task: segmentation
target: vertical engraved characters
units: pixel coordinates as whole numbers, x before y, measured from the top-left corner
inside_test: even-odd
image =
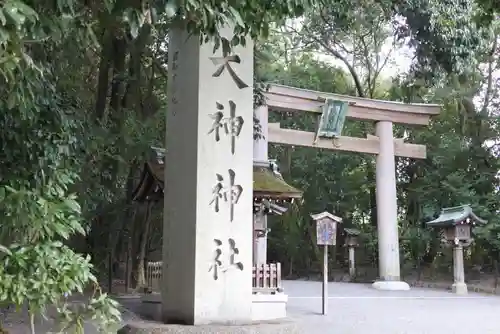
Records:
[[[222,123],[223,121],[224,116],[223,112],[219,111],[223,109],[223,105],[220,109],[219,107],[220,103],[217,103],[217,109],[220,110],[213,114],[209,115],[212,119],[213,121],[212,127],[209,131],[208,134],[215,133],[215,138],[216,142],[220,142],[220,128],[222,128],[224,124]]]
[[[229,251],[229,262],[224,266],[220,258],[223,255],[221,247],[223,243],[220,239],[214,239],[215,244],[216,248],[214,252],[214,257],[211,262],[209,268],[208,273],[212,272],[212,276],[214,280],[218,280],[220,272],[224,273],[234,268],[238,270],[243,271],[244,267],[243,263],[238,261],[238,263],[236,258],[239,253],[239,249],[237,248],[235,240],[231,238],[228,239]]]
[[[178,65],[179,51],[175,51],[173,54],[172,65],[172,74],[173,72],[172,79],[172,86],[174,90],[172,94],[171,101],[172,104],[177,104],[178,102],[177,96],[175,89],[177,86],[176,84]]]
[[[220,200],[221,200],[223,196],[223,192],[224,187],[223,183],[224,179],[222,175],[218,174],[216,174],[217,183],[215,185],[212,190],[212,199],[209,204],[210,205],[214,205],[215,212],[219,212],[220,206]]]
[[[237,55],[228,55],[221,57],[210,57],[210,59],[214,65],[219,66],[212,76],[215,77],[219,77],[224,72],[225,68],[239,89],[241,89],[249,87],[236,73],[232,67],[230,63],[233,62],[237,64],[241,64],[241,58]]]
[[[234,218],[234,205],[237,204],[243,190],[242,186],[235,183],[235,174],[234,170],[230,169],[228,171],[229,177],[229,181],[227,185],[224,182],[224,177],[220,174],[216,174],[217,183],[212,190],[212,199],[209,204],[214,206],[215,212],[219,212],[220,206],[220,200],[222,199],[230,204],[230,221],[232,222]]]
[[[225,105],[216,101],[216,112],[210,116],[213,122],[208,134],[215,134],[215,142],[219,142],[221,137],[221,131],[224,131],[225,135],[231,137],[231,154],[235,155],[235,146],[236,138],[240,135],[244,122],[243,116],[237,116],[237,105],[233,100],[228,99],[229,111],[225,116]],[[216,174],[216,183],[212,190],[212,198],[209,204],[214,206],[215,212],[219,212],[221,200],[229,204],[230,216],[230,223],[234,218],[234,207],[238,202],[243,190],[242,186],[235,183],[236,172],[232,169],[228,169],[229,178],[226,178],[220,174]],[[221,257],[227,258],[222,251],[222,241],[219,239],[214,239],[216,246],[215,255],[210,264],[209,272],[213,271],[213,277],[215,281],[219,278],[219,269],[224,273],[233,268],[242,271],[244,267],[243,263],[237,260],[240,252],[233,238],[228,238],[228,262],[223,265]],[[212,75],[214,77],[220,77],[225,70],[240,90],[249,87],[237,74],[230,63],[240,64],[242,59],[237,55],[230,55],[224,54],[223,57],[209,57],[214,65],[218,67]]]
[[[220,130],[223,126],[225,134],[231,136],[231,152],[234,156],[235,152],[235,147],[236,137],[238,137],[241,132],[242,126],[243,128],[244,121],[242,116],[236,116],[236,104],[233,100],[229,100],[229,105],[230,109],[229,113],[229,117],[224,117],[224,105],[218,102],[216,104],[217,112],[208,116],[212,118],[213,122],[212,126],[208,133],[208,134],[215,133],[215,138],[216,142],[220,141]]]
[[[218,239],[214,239],[214,240],[216,247],[214,254],[214,257],[211,264],[209,268],[209,272],[212,272],[213,280],[217,280],[219,276],[219,271],[222,265],[222,260],[221,262],[220,258],[222,254],[222,251],[220,247],[222,246],[222,241]]]
[[[239,255],[239,250],[236,246],[236,243],[234,239],[230,238],[228,240],[230,250],[229,263],[225,268],[223,271],[225,272],[233,267],[234,267],[242,271],[244,267],[242,262],[236,262],[236,256]]]

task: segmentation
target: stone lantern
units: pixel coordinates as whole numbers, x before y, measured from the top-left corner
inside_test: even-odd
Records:
[[[443,236],[443,241],[453,247],[454,278],[454,282],[451,289],[454,293],[463,295],[467,294],[467,286],[464,279],[464,271],[463,248],[468,246],[473,242],[472,233],[472,228],[479,224],[485,224],[486,221],[476,216],[469,205],[456,206],[458,207],[443,208],[439,217],[436,219],[426,223],[429,227],[441,229]]]
[[[355,257],[355,248],[359,245],[358,242],[358,236],[360,235],[360,231],[356,229],[352,228],[345,228],[344,230],[346,235],[345,242],[345,246],[348,247],[349,270],[349,275],[351,279],[351,280],[356,276]]]

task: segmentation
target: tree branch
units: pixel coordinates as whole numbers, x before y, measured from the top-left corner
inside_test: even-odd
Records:
[[[310,32],[306,35],[292,27],[288,27],[300,36],[306,39],[311,39],[322,47],[326,51],[336,58],[342,61],[346,66],[354,81],[358,95],[361,97],[365,97],[363,87],[359,77],[356,71],[352,65],[346,57],[345,57],[339,52],[331,47],[326,43],[322,40],[318,38],[311,33]]]
[[[495,60],[495,52],[497,51],[498,43],[498,36],[495,34],[491,51],[489,55],[488,65],[487,82],[487,86],[483,105],[481,109],[481,113],[486,115],[488,111],[488,109],[491,99],[493,88],[492,90],[493,82],[493,73],[494,71],[493,64]]]

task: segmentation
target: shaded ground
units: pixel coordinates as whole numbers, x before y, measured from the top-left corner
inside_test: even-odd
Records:
[[[3,312],[1,315],[1,321],[3,329],[7,330],[9,334],[31,334],[29,323],[29,318],[27,308],[23,308],[21,311],[15,312]],[[52,310],[49,309],[49,314],[48,319],[37,318],[35,322],[36,334],[43,334],[57,332],[57,327],[54,319],[56,319],[56,313]],[[122,308],[123,322],[117,326],[115,330],[109,333],[116,333],[117,330],[125,325],[127,321],[138,320],[141,319],[124,308]],[[95,326],[91,323],[86,323],[84,327],[85,334],[97,334],[98,332]],[[73,302],[77,303],[83,298],[78,298]],[[73,334],[72,332],[68,332],[68,334]]]
[[[406,292],[396,292],[378,291],[364,284],[337,283],[333,282],[329,284],[329,312],[327,316],[321,315],[321,283],[310,281],[284,281],[285,292],[289,295],[288,314],[290,318],[297,319],[306,334],[327,334],[331,333],[350,334],[443,334],[468,334],[476,332],[481,334],[500,333],[500,318],[498,314],[500,307],[500,297],[472,293],[466,297],[458,297],[448,292],[444,291],[415,288]],[[139,313],[141,304],[137,298],[119,299],[124,307],[123,319],[125,323],[132,320],[137,320],[135,313]],[[29,333],[28,327],[19,326],[10,333],[17,334]],[[49,327],[45,324],[36,333],[47,333]],[[96,333],[89,324],[87,333],[92,334]]]

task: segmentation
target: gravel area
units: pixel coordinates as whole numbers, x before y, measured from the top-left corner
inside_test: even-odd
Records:
[[[321,315],[321,282],[289,281],[285,283],[285,291],[289,294],[288,315],[300,321],[305,333],[310,334],[338,333],[345,334],[441,334],[500,333],[500,318],[498,314],[500,307],[500,297],[496,296],[471,293],[465,297],[459,297],[449,292],[445,291],[414,288],[409,291],[378,291],[365,284],[335,283],[329,283],[329,301],[328,316]]]
[[[476,333],[487,334],[500,334],[500,318],[498,314],[500,307],[500,296],[472,293],[464,297],[456,296],[446,291],[415,288],[409,291],[378,291],[365,284],[339,283],[329,283],[329,301],[328,316],[321,315],[321,282],[305,281],[284,281],[285,292],[289,295],[288,316],[299,322],[304,334],[323,334],[327,333],[354,334],[464,334]],[[141,306],[139,298],[119,298],[124,307],[123,314],[124,323],[140,320],[136,314]],[[30,334],[25,312],[20,314],[10,314],[5,320],[11,321],[11,327],[6,326],[11,334]],[[49,333],[50,323],[39,321],[37,333]],[[96,334],[95,328],[89,324],[86,329],[86,334]]]

